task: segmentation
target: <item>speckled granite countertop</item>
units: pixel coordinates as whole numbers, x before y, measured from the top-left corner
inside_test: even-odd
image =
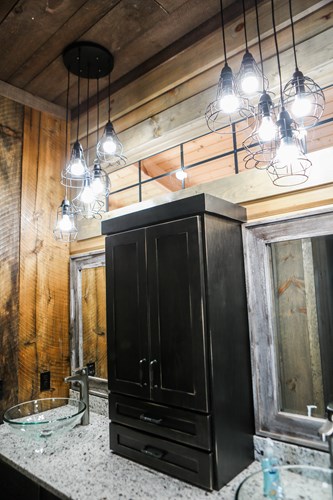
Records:
[[[44,454],[37,454],[29,443],[15,435],[4,425],[0,425],[0,458],[53,493],[64,499],[79,500],[85,500],[89,498],[96,500],[164,500],[171,499],[194,500],[233,500],[238,486],[245,477],[260,468],[259,462],[255,462],[232,481],[218,492],[211,493],[125,459],[112,453],[109,448],[109,439],[108,418],[95,413],[91,413],[91,424],[85,427],[78,426],[57,442],[56,448],[47,449]]]

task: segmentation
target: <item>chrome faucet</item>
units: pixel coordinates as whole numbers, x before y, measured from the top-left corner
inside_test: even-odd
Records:
[[[321,437],[323,441],[327,440],[329,445],[330,459],[330,466],[333,470],[333,402],[328,404],[327,409],[327,419],[323,425],[319,428],[318,433]]]
[[[86,409],[84,413],[81,421],[81,425],[88,425],[90,420],[89,417],[89,386],[88,371],[87,367],[83,367],[75,370],[73,375],[69,376],[64,379],[65,382],[76,382],[80,384],[80,399],[86,404]]]

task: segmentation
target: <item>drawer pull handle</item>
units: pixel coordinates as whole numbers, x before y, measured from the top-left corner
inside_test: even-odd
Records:
[[[142,414],[140,416],[140,420],[157,425],[160,425],[162,422],[162,418],[156,418],[152,417]]]
[[[161,459],[165,454],[165,452],[159,449],[150,446],[144,447],[146,448],[141,449],[141,452],[151,457]]]

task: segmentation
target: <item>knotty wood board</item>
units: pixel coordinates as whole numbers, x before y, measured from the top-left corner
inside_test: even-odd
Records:
[[[23,107],[19,104],[0,96],[0,148],[1,152],[0,161],[0,218],[1,222],[0,241],[0,378],[3,382],[4,397],[0,402],[0,423],[2,420],[3,412],[11,406],[17,403],[18,393],[18,357],[17,353],[18,341],[19,301],[19,264],[21,176],[22,140],[23,126]]]
[[[19,335],[19,401],[38,397],[63,396],[68,395],[68,387],[62,379],[70,373],[69,360],[68,315],[69,285],[69,245],[54,240],[52,231],[57,207],[61,202],[63,191],[59,181],[62,164],[64,160],[65,122],[29,108],[25,108],[22,174],[21,239],[20,264],[20,312]],[[44,371],[51,371],[51,391],[40,393],[39,374]]]

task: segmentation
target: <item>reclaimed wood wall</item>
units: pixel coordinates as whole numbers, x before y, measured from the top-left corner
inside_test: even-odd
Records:
[[[0,398],[0,421],[5,408],[15,403],[18,395],[18,329],[19,309],[18,305],[19,291],[19,257],[20,235],[20,209],[22,140],[23,122],[23,106],[0,96],[0,219],[1,223],[0,240],[0,374],[2,398]]]
[[[68,306],[69,286],[69,245],[54,241],[52,232],[57,208],[63,196],[63,190],[59,181],[64,151],[65,133],[65,121],[0,98],[0,115],[1,123],[0,138],[2,151],[0,164],[1,208],[2,227],[8,228],[0,236],[1,285],[0,310],[0,380],[3,380],[4,396],[0,403],[0,420],[4,410],[17,402],[39,397],[60,396],[68,394],[68,387],[62,380],[69,372]],[[40,372],[51,371],[51,391],[40,392]]]
[[[25,400],[40,396],[62,396],[67,394],[68,388],[63,379],[69,372],[68,306],[69,286],[69,252],[68,245],[54,240],[52,231],[57,207],[61,202],[63,190],[59,180],[64,151],[65,135],[65,123],[61,120],[25,107],[23,156],[22,169],[21,247],[20,256],[20,311],[19,334],[19,400]],[[51,371],[51,391],[40,393],[40,372]]]

